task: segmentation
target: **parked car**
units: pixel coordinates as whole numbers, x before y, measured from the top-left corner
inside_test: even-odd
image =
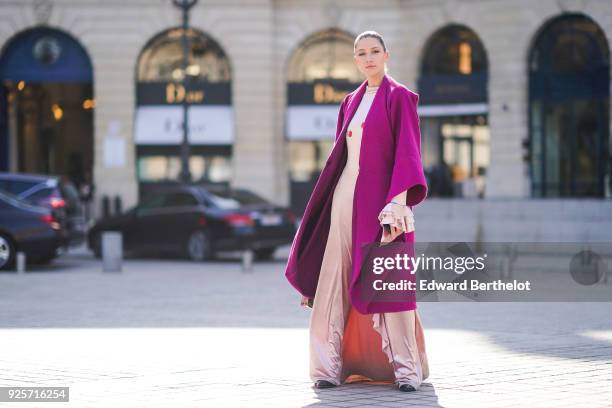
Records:
[[[86,223],[84,209],[77,190],[72,183],[58,176],[48,175],[40,175],[20,173],[0,173],[0,189],[9,192],[31,204],[46,207],[54,211],[54,214],[67,233],[64,245],[74,245],[84,241],[86,232]]]
[[[257,195],[244,189],[210,188],[194,185],[170,185],[151,192],[135,207],[121,214],[98,221],[90,230],[88,234],[89,246],[99,258],[101,254],[101,237],[103,231],[120,231],[123,236],[124,249],[128,250],[181,252],[193,260],[211,259],[218,251],[253,249],[257,259],[266,259],[272,257],[277,247],[291,242],[296,231],[294,214],[288,209],[274,205]]]
[[[14,267],[17,252],[23,251],[26,255],[26,259],[35,262],[47,262],[56,257],[58,249],[65,240],[65,232],[51,210],[47,208],[29,204],[15,196],[4,192],[0,192],[0,270]]]

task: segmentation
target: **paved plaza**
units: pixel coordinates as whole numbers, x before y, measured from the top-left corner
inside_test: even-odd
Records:
[[[402,393],[390,385],[358,383],[327,390],[314,390],[308,376],[308,310],[300,307],[298,294],[287,284],[282,272],[287,248],[282,248],[275,261],[256,263],[250,272],[243,271],[239,260],[229,258],[214,262],[196,263],[174,259],[126,259],[121,273],[103,273],[101,263],[83,251],[74,252],[47,266],[37,266],[23,273],[0,273],[0,386],[69,386],[70,403],[5,403],[0,406],[31,407],[67,406],[80,407],[397,407],[415,406],[466,407],[603,407],[612,405],[612,303],[530,303],[420,302],[419,309],[425,332],[431,374],[417,393]]]

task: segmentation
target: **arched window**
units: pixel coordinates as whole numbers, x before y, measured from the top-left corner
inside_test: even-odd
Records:
[[[85,49],[73,36],[60,30],[44,27],[37,27],[18,34],[5,45],[0,58],[0,152],[0,170],[39,173],[49,173],[68,176],[75,184],[92,183],[93,159],[93,111],[95,104],[93,97],[93,71],[91,61]]]
[[[302,42],[291,57],[288,70],[288,81],[293,82],[306,82],[331,79],[355,83],[361,83],[363,79],[352,59],[353,51],[353,36],[343,31],[336,29],[330,29],[312,35]]]
[[[482,44],[477,35],[470,29],[464,26],[458,25],[451,25],[438,30],[427,43],[425,53],[422,62],[421,71],[423,75],[470,75],[486,73],[487,69],[487,62],[486,53]]]
[[[292,209],[299,214],[303,212],[308,198],[331,150],[334,139],[339,105],[344,96],[358,87],[365,79],[356,67],[353,58],[353,48],[354,36],[338,29],[332,28],[314,34],[305,39],[292,54],[288,63],[286,134],[290,159],[291,201]]]
[[[605,179],[610,177],[609,132],[610,58],[608,43],[601,28],[587,16],[576,14],[567,14],[556,18],[544,25],[536,37],[529,55],[529,74],[530,126],[529,153],[532,193],[536,197],[573,197],[588,196],[601,197],[606,193]]]
[[[183,72],[182,68],[183,52],[181,39],[183,30],[178,28],[169,30],[155,37],[144,49],[139,59],[137,76],[139,81],[179,81],[183,79]],[[193,29],[188,29],[187,33],[190,47],[189,60],[187,74],[197,81],[216,82],[229,82],[231,77],[229,60],[218,43],[205,35]]]
[[[428,173],[431,196],[483,197],[485,176],[490,159],[487,92],[488,74],[488,65],[486,52],[481,41],[474,31],[463,25],[452,24],[436,31],[426,43],[421,64],[418,84],[420,97],[419,111],[421,119],[423,161]]]
[[[228,184],[231,177],[231,156],[234,128],[231,94],[231,69],[229,59],[220,45],[208,35],[192,28],[187,30],[188,44],[188,62],[186,72],[183,72],[183,28],[173,28],[159,34],[149,41],[140,54],[136,67],[137,82],[135,135],[138,179],[142,182],[152,182],[177,179],[180,171],[180,153],[179,146],[183,137],[183,124],[182,105],[185,100],[189,106],[189,135],[190,153],[189,166],[192,177],[195,181]]]

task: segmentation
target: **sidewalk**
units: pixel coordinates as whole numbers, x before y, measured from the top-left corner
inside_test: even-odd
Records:
[[[520,405],[531,407],[608,407],[612,398],[612,322],[610,303],[419,303],[419,309],[425,330],[431,374],[417,393],[402,393],[389,385],[353,384],[327,390],[314,390],[308,376],[308,310],[299,307],[299,298],[283,277],[283,261],[257,263],[252,273],[241,272],[240,264],[232,260],[200,264],[177,260],[126,260],[122,274],[102,274],[100,264],[86,255],[69,255],[48,267],[22,274],[0,273],[0,385],[70,386],[70,402],[52,406],[95,407],[125,406],[130,407],[295,407],[306,406],[339,407],[375,406],[380,407],[431,406],[456,407],[500,407]],[[50,406],[45,403],[0,404],[0,406]]]

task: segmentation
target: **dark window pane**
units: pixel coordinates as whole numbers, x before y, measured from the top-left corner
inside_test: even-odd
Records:
[[[52,197],[58,197],[59,195],[56,189],[52,188],[43,188],[33,193],[23,197],[29,203],[38,205],[49,200]]]
[[[269,204],[269,202],[261,197],[249,191],[245,190],[233,189],[235,190],[219,190],[211,191],[211,200],[215,206],[228,209],[238,208],[241,206]]]
[[[609,65],[609,51],[604,32],[591,20],[583,16],[568,15],[557,19],[550,23],[539,36],[532,51],[530,68],[533,70],[563,74],[581,73],[585,71],[596,72]]]
[[[432,36],[426,46],[426,52],[423,61],[422,74],[427,75],[435,74],[438,75],[470,75],[487,71],[487,66],[486,53],[481,41],[475,33],[467,27],[456,25],[451,25],[440,30]]]
[[[7,192],[2,191],[1,193],[0,191],[0,202],[4,203],[5,208],[18,206],[24,202],[12,194]]]
[[[537,197],[602,197],[605,193],[605,181],[610,179],[610,167],[605,165],[608,158],[609,130],[609,87],[610,75],[609,48],[603,31],[593,20],[581,15],[564,15],[547,24],[538,36],[531,52],[529,86],[532,109],[530,121],[532,193]]]
[[[153,194],[148,196],[147,196],[139,206],[139,208],[144,209],[148,209],[159,208],[163,206],[167,198],[167,195],[163,194]]]
[[[174,206],[195,206],[199,204],[193,195],[189,193],[178,193],[169,195],[167,200],[163,206],[169,207]]]
[[[8,182],[8,186],[7,190],[12,193],[15,194],[19,194],[39,184],[39,182],[19,181],[18,181],[13,180]]]

